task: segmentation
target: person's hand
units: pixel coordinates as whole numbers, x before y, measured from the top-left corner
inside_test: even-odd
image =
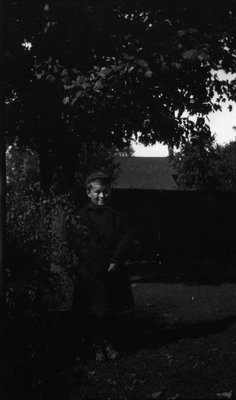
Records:
[[[108,270],[108,272],[112,272],[116,271],[117,266],[116,265],[115,263],[110,263]]]

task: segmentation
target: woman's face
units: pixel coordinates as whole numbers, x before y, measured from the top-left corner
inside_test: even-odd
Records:
[[[87,192],[87,194],[93,204],[100,206],[106,205],[109,202],[111,194],[111,189],[109,184],[105,184],[98,181],[95,181],[91,183],[91,187],[92,186]]]

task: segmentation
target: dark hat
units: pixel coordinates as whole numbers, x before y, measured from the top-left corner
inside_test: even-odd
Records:
[[[109,177],[104,173],[100,171],[97,171],[93,173],[88,176],[86,180],[86,185],[87,185],[92,182],[98,180],[103,180],[109,182],[111,181]]]

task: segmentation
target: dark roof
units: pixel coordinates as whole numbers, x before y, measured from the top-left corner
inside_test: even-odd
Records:
[[[120,165],[120,174],[114,185],[115,188],[124,189],[143,189],[166,190],[177,190],[178,188],[173,176],[174,176],[175,172],[173,168],[170,163],[169,157],[123,157],[119,156],[121,157],[116,157],[115,161]]]

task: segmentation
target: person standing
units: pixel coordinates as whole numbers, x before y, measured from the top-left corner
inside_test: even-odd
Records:
[[[79,265],[76,274],[77,277],[75,286],[74,307],[74,314],[78,324],[80,324],[83,336],[92,343],[94,350],[96,360],[99,361],[104,359],[115,360],[119,355],[118,351],[113,347],[113,341],[116,329],[115,319],[116,313],[127,310],[133,307],[134,303],[128,275],[125,269],[125,262],[132,240],[132,235],[122,214],[110,206],[111,192],[111,182],[108,176],[100,171],[90,174],[86,181],[86,190],[89,201],[79,212],[81,223],[85,230],[85,236],[83,240],[78,240],[77,246],[79,257]]]

